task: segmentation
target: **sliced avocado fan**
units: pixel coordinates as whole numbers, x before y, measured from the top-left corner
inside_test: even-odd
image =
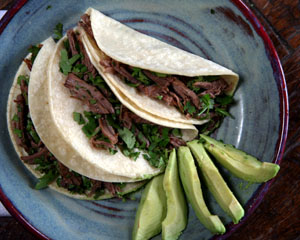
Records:
[[[212,138],[202,134],[200,134],[200,137],[205,140],[204,147],[214,156],[216,160],[233,174],[237,177],[245,180],[251,182],[265,182],[275,177],[280,169],[279,165],[267,162],[262,162],[240,150],[239,150],[228,144],[225,144]]]
[[[177,240],[181,233],[185,228],[187,224],[187,205],[179,177],[178,168],[175,149],[174,148],[170,155],[169,159],[168,164],[165,171],[163,185],[166,194],[167,200],[167,213],[166,217],[162,223],[162,240]]]
[[[222,234],[226,231],[225,227],[217,215],[212,215],[209,211],[205,203],[202,192],[200,182],[194,160],[188,147],[180,147],[178,151],[179,159],[179,168],[180,178],[185,192],[188,200],[191,204],[198,218],[203,225],[210,231],[215,234]]]
[[[221,207],[232,219],[235,224],[239,222],[244,215],[244,210],[229,188],[216,167],[206,152],[202,144],[196,140],[194,141],[186,143],[190,148],[193,154],[197,161],[202,173],[209,190],[213,195],[216,200]]]
[[[138,209],[136,214],[135,221],[133,229],[132,238],[134,240],[144,240],[149,239],[161,232],[162,224],[161,224],[166,215],[166,198],[165,193],[163,187],[163,182],[164,176],[162,173],[161,175],[154,177],[146,186],[143,192]]]

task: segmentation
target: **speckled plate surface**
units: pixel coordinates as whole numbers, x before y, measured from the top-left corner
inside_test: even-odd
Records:
[[[259,22],[241,1],[237,0],[189,0],[185,1],[177,0],[151,0],[145,1],[131,0],[127,1],[109,0],[62,1],[58,0],[47,1],[31,0],[33,1],[20,0],[0,23],[0,77],[1,81],[0,96],[0,129],[1,133],[0,156],[0,198],[9,211],[34,233],[44,239],[130,239],[135,214],[140,194],[136,193],[136,200],[123,201],[118,199],[90,202],[71,199],[50,190],[36,191],[32,188],[36,181],[26,169],[18,158],[9,139],[6,121],[6,108],[8,93],[16,71],[31,44],[37,44],[51,35],[56,24],[62,21],[65,30],[74,26],[84,11],[91,6],[135,29],[181,48],[212,60],[238,73],[241,78],[235,97],[236,103],[230,110],[235,119],[227,118],[214,136],[250,153],[263,161],[280,163],[286,139],[288,119],[288,111],[287,92],[283,72],[276,52],[270,40]],[[216,203],[212,196],[204,189],[205,197],[211,211],[221,216],[222,221],[227,224],[227,234],[215,238],[224,239],[243,223],[262,200],[271,183],[261,184],[250,184],[232,176],[218,165],[229,185],[246,210],[246,215],[239,225],[232,225],[229,219]],[[208,239],[213,237],[202,225],[195,216],[194,211],[190,208],[188,225],[180,239]]]

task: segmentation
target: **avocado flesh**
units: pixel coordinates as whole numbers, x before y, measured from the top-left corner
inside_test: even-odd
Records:
[[[225,144],[210,137],[201,134],[200,136],[206,141],[204,147],[214,156],[216,160],[237,177],[245,180],[251,182],[265,182],[275,177],[280,169],[279,165],[271,163],[266,162],[262,162],[240,150],[239,150],[228,144]]]
[[[202,192],[200,182],[194,160],[188,147],[180,147],[178,151],[179,159],[179,168],[180,178],[185,192],[188,200],[191,204],[198,218],[203,225],[210,231],[215,234],[222,234],[226,231],[225,227],[217,215],[212,215],[209,211],[205,203]]]
[[[185,228],[187,224],[187,205],[182,188],[179,177],[178,168],[175,149],[174,148],[170,155],[167,167],[166,168],[164,176],[163,185],[166,194],[167,200],[167,215],[162,224],[162,240],[173,240],[178,239],[181,233]]]
[[[232,219],[235,224],[239,222],[244,215],[244,210],[229,188],[216,167],[206,152],[202,144],[196,140],[191,142],[187,143],[196,159],[200,168],[209,190],[213,195],[216,200],[221,207]]]
[[[166,198],[165,193],[163,187],[163,182],[164,176],[162,173],[161,175],[154,177],[146,186],[143,192],[138,209],[136,214],[135,221],[133,229],[132,238],[134,240],[142,240],[149,239],[161,232],[162,222],[166,215]]]

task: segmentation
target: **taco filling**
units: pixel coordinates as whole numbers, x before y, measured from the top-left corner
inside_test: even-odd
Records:
[[[89,139],[90,144],[93,148],[106,149],[113,155],[120,149],[125,156],[135,160],[141,155],[149,162],[151,166],[158,168],[165,167],[169,153],[174,147],[178,147],[187,144],[182,138],[182,134],[180,129],[173,129],[157,125],[142,118],[129,110],[119,101],[99,74],[92,64],[79,36],[74,30],[67,31],[67,39],[64,43],[64,47],[61,51],[60,68],[61,72],[67,76],[63,86],[69,89],[71,97],[80,100],[87,110],[83,112],[73,112],[73,119],[79,124],[83,126],[82,130]]]

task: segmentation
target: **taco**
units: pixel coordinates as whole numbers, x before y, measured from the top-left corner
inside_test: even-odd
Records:
[[[106,172],[102,172],[102,181],[89,178],[74,171],[65,166],[57,157],[57,153],[61,151],[69,151],[70,149],[65,141],[56,133],[57,131],[49,121],[49,114],[45,109],[46,102],[43,102],[43,97],[47,89],[46,81],[47,75],[47,68],[50,56],[55,46],[54,41],[50,38],[39,45],[30,47],[31,52],[23,61],[16,74],[9,96],[7,110],[7,116],[8,128],[14,147],[20,158],[28,170],[36,177],[40,179],[34,188],[41,189],[47,186],[59,192],[74,198],[90,200],[112,198],[110,197],[121,196],[125,194],[136,190],[145,184],[146,181],[142,181],[133,183],[121,183],[125,181],[129,179],[119,176],[114,176]],[[41,134],[38,132],[41,128],[47,129]],[[47,132],[52,138],[47,137]],[[43,140],[46,140],[47,144],[44,144]],[[115,183],[109,182],[111,179]],[[70,157],[72,153],[68,153]],[[51,144],[51,141],[56,144]]]
[[[209,122],[209,128],[213,129],[217,127],[224,116],[228,116],[227,105],[232,102],[232,96],[238,83],[239,78],[237,74],[228,69],[201,57],[182,50],[134,30],[90,7],[82,17],[79,24],[85,46],[87,47],[94,65],[114,92],[124,96],[119,100],[125,105],[132,105],[132,111],[142,110],[145,115],[180,123],[200,125]]]
[[[175,147],[185,145],[185,141],[189,141],[197,136],[198,131],[193,125],[175,122],[149,115],[138,109],[133,111],[132,105],[124,104],[118,100],[126,97],[121,92],[113,91],[101,77],[92,63],[91,56],[82,42],[83,35],[71,29],[64,38],[59,41],[50,60],[48,71],[48,95],[45,99],[50,103],[45,106],[51,114],[51,120],[65,141],[69,143],[72,149],[80,158],[69,158],[61,157],[60,160],[68,167],[86,176],[96,179],[101,178],[101,171],[130,179],[134,181],[150,178],[164,171],[169,152]]]

